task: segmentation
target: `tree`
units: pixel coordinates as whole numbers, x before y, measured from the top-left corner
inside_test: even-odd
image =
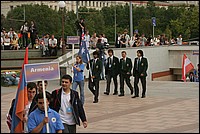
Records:
[[[46,33],[53,34],[56,36],[58,36],[59,29],[62,29],[62,25],[61,14],[57,14],[59,13],[55,11],[50,8],[46,5],[41,5],[35,4],[37,5],[22,5],[22,6],[14,8],[14,9],[8,12],[7,17],[8,21],[11,17],[11,19],[19,20],[23,20],[24,16],[24,6],[25,6],[25,17],[30,27],[30,22],[31,20],[35,21],[40,37],[41,36]],[[20,28],[23,23],[23,21],[15,21],[17,22],[15,26],[11,25],[17,29],[21,29]],[[14,20],[10,22],[15,22]]]
[[[154,30],[154,35],[159,35],[165,33],[167,36],[172,37],[170,36],[176,37],[180,34],[182,34],[184,40],[191,38],[199,37],[199,8],[194,6],[187,7],[183,5],[178,7],[172,7],[164,8],[156,7],[154,1],[150,1],[147,3],[147,7],[139,7],[133,6],[133,30],[138,29],[139,33],[143,33],[148,36],[152,35],[152,25],[151,18],[156,16],[156,26]],[[80,7],[78,10],[79,14],[79,18],[85,18],[86,29],[90,31],[90,35],[96,32],[98,36],[99,34],[104,33],[107,37],[110,42],[113,42],[115,39],[115,8],[116,10],[116,32],[122,33],[124,29],[130,30],[130,4],[120,5],[104,7],[100,10],[93,9],[89,9],[85,7]],[[20,28],[23,23],[24,15],[24,6],[26,11],[26,19],[30,25],[30,20],[35,20],[40,36],[46,33],[53,34],[57,37],[61,37],[62,33],[62,12],[53,10],[45,5],[24,5],[15,8],[9,12],[6,18],[1,14],[1,26],[7,29],[11,27],[19,31]],[[76,14],[72,11],[65,12],[64,17],[64,22],[65,26],[64,33],[65,37],[71,35],[69,36],[73,36],[77,34],[77,29],[75,23],[77,21]]]
[[[176,19],[177,20],[171,20],[170,23],[172,28],[173,26],[173,29],[176,34],[177,37],[180,34],[182,34],[183,39],[186,40],[190,38],[200,37],[199,36],[199,11],[197,7],[191,7],[189,8],[187,9],[189,10],[183,10],[180,15],[181,16]]]

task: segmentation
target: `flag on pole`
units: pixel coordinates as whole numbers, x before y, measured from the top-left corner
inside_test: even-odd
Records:
[[[80,48],[78,54],[79,55],[82,57],[82,61],[85,63],[88,63],[89,59],[90,61],[90,56],[88,48],[87,48],[85,39],[84,30],[82,30],[82,36]]]
[[[82,57],[82,61],[85,63],[89,63],[88,62],[90,59],[90,57],[88,49],[86,46],[86,41],[82,41],[81,44],[78,54],[79,55]]]
[[[194,67],[191,61],[187,58],[186,54],[183,55],[182,68],[182,79],[185,83],[186,79],[186,74],[193,69],[194,69]]]
[[[11,134],[12,133],[23,133],[24,129],[23,120],[24,110],[26,106],[27,105],[28,105],[27,87],[27,85],[25,77],[24,68],[24,64],[28,64],[28,47],[26,47],[26,50],[24,59],[24,63],[23,63],[21,72],[20,76],[20,80],[18,86],[18,88],[14,104],[12,115]]]

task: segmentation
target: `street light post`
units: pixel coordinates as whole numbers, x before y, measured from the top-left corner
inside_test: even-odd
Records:
[[[76,9],[77,21],[79,20],[78,17],[78,13],[79,15],[78,11],[78,7],[79,1],[76,1]],[[77,37],[78,35],[78,28],[77,30]]]
[[[62,12],[62,55],[66,54],[65,53],[66,47],[65,48],[64,35],[64,12],[65,2],[64,1],[60,1],[58,4],[60,9],[64,10]]]
[[[116,0],[115,2],[115,44],[117,41],[116,37],[117,39],[116,34],[117,34],[116,31]]]
[[[132,1],[130,1],[130,35],[132,38],[133,34],[133,24],[132,11]]]

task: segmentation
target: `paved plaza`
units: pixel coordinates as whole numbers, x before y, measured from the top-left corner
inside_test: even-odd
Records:
[[[199,133],[199,83],[195,82],[196,83],[173,81],[147,81],[147,94],[146,98],[141,98],[141,86],[140,82],[140,97],[136,98],[131,98],[130,91],[125,83],[125,96],[120,97],[115,95],[112,95],[113,91],[113,81],[111,84],[111,91],[110,95],[104,95],[103,93],[105,90],[106,85],[106,81],[100,81],[100,90],[99,103],[93,103],[93,96],[87,87],[89,83],[85,82],[85,105],[84,105],[88,121],[88,127],[84,129],[81,123],[81,126],[77,126],[77,133]],[[15,97],[17,85],[13,87],[1,87],[1,133],[9,132],[8,128],[6,124],[6,114],[9,110],[11,101]],[[54,89],[60,87],[58,79],[53,81],[49,81],[48,90],[50,92]],[[131,83],[133,84],[133,79]]]

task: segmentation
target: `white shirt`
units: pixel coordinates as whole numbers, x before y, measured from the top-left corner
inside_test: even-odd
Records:
[[[3,45],[3,37],[1,37],[1,45]]]
[[[61,97],[61,107],[59,111],[60,116],[62,123],[69,124],[67,125],[72,125],[76,124],[75,121],[74,117],[72,113],[67,113],[67,108],[71,107],[71,105],[69,101],[70,101],[70,91],[67,95],[63,90],[62,88]]]
[[[57,39],[55,37],[54,39],[50,38],[49,41],[49,46],[51,43],[52,46],[56,46],[57,44]]]
[[[182,45],[182,38],[177,38],[177,43],[178,45]]]

